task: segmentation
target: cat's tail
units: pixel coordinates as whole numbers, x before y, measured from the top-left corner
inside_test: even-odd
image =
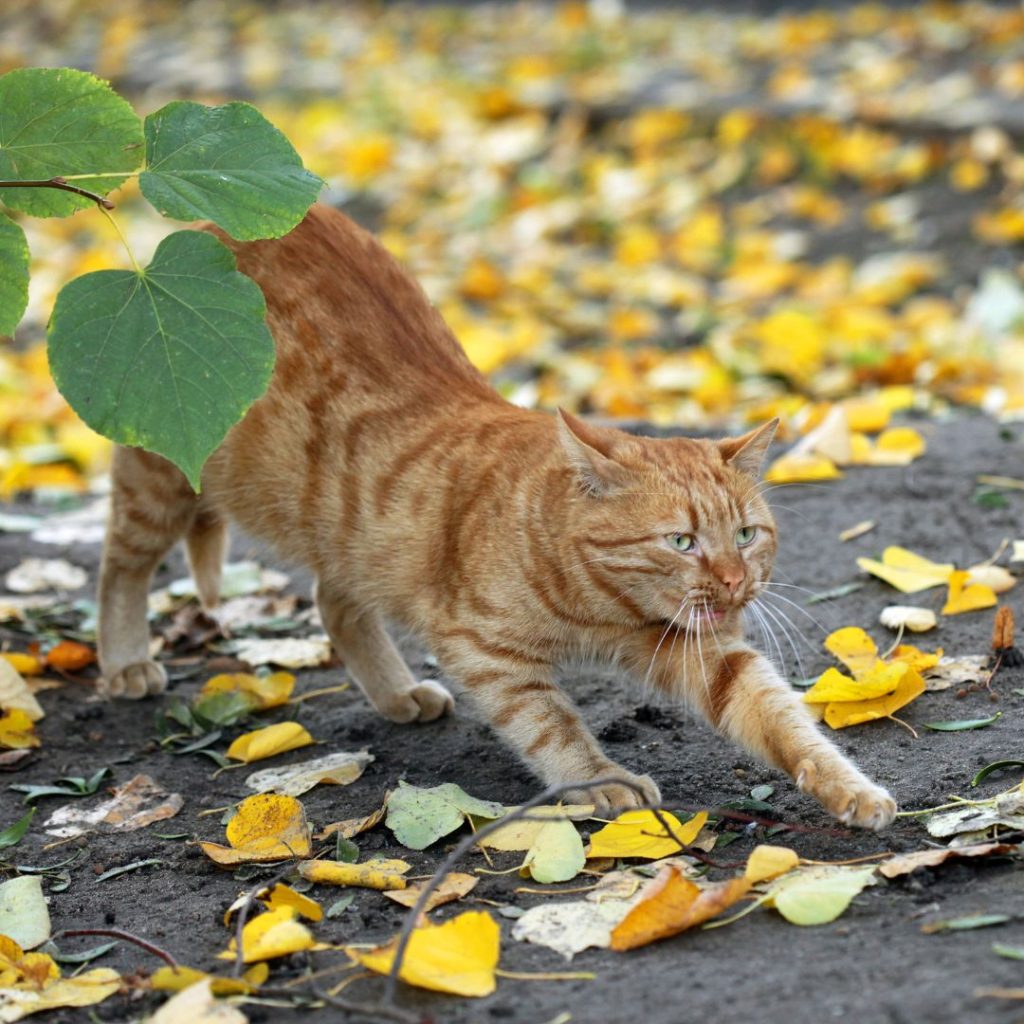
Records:
[[[188,559],[197,593],[203,608],[208,610],[216,607],[219,602],[222,572],[228,541],[227,521],[213,510],[200,509],[186,535],[186,546]]]

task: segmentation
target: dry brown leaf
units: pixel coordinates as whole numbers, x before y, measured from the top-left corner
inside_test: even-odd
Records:
[[[94,828],[101,827],[116,831],[133,831],[176,815],[185,802],[180,794],[168,792],[147,775],[139,774],[120,787],[114,789],[111,797],[93,808],[84,808],[78,803],[68,804],[56,810],[43,826],[49,834],[64,837],[79,835]]]
[[[383,805],[366,816],[343,820],[329,824],[314,836],[321,841],[336,835],[349,839],[376,826],[383,820],[387,812],[387,801],[390,791],[385,796]]]
[[[929,849],[912,852],[894,857],[879,866],[878,870],[880,874],[889,879],[910,873],[920,868],[937,866],[952,858],[972,858],[1007,853],[1017,848],[1014,844],[992,842],[957,848]]]
[[[428,912],[436,907],[459,899],[468,894],[477,884],[479,880],[476,876],[464,873],[455,872],[447,875],[430,895],[423,909]],[[421,882],[403,889],[385,891],[384,895],[395,902],[407,907],[413,907],[422,893],[425,882]]]
[[[1013,613],[1009,606],[1001,606],[996,613],[993,628],[991,646],[996,651],[1005,651],[1014,647],[1015,622]]]

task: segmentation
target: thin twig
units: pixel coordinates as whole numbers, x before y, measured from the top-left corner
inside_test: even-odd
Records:
[[[840,838],[848,838],[852,833],[847,829],[802,825],[781,820],[762,817],[726,808],[701,808],[694,805],[678,803],[662,804],[662,810],[696,813],[701,810],[707,810],[710,818],[723,818],[766,827],[784,826],[787,831],[830,836]]]
[[[96,202],[99,207],[108,210],[115,209],[115,204],[104,197],[75,185],[70,185],[63,177],[57,176],[50,179],[28,180],[0,180],[0,188],[7,187],[51,188],[73,193]]]
[[[60,938],[71,937],[98,936],[116,938],[132,943],[164,960],[168,965],[175,969],[179,967],[178,963],[170,953],[151,942],[124,930],[113,928],[64,929],[50,937],[55,941]]]
[[[398,1024],[421,1024],[422,1016],[382,1003],[370,1003],[354,1002],[332,995],[314,987],[313,992],[316,997],[332,1007],[340,1009],[349,1013],[398,1022]]]

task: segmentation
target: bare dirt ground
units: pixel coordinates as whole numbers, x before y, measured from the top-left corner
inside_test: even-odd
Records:
[[[1024,1017],[1020,1004],[976,996],[978,987],[1021,985],[1022,965],[993,954],[992,943],[1024,943],[1024,897],[1015,860],[1007,858],[922,871],[866,890],[832,925],[799,929],[764,908],[723,929],[693,932],[628,954],[589,949],[567,966],[556,953],[511,940],[511,921],[501,915],[503,969],[513,971],[592,970],[590,981],[500,981],[495,995],[468,1001],[405,988],[401,1002],[431,1020],[542,1023],[558,1019],[665,1024],[712,1017],[718,1021],[815,1022],[842,1017],[858,1021],[1012,1021]],[[154,940],[184,962],[209,970],[229,937],[220,916],[247,884],[209,863],[192,838],[222,839],[220,816],[200,813],[237,802],[245,792],[239,772],[213,774],[214,764],[200,756],[172,756],[158,745],[154,719],[177,697],[189,698],[211,673],[206,660],[182,669],[166,697],[139,703],[101,703],[82,682],[42,693],[41,751],[4,782],[41,783],[111,767],[107,787],[144,772],[186,800],[179,816],[137,832],[114,836],[95,834],[51,850],[41,824],[61,800],[45,799],[28,835],[5,855],[12,864],[39,866],[74,861],[46,877],[54,928],[114,925]],[[962,416],[944,423],[921,422],[930,450],[908,469],[858,469],[825,486],[795,486],[773,492],[782,538],[776,579],[819,592],[861,578],[854,559],[895,543],[962,566],[986,558],[1004,537],[1021,535],[1022,496],[1009,494],[1007,508],[988,508],[973,501],[974,473],[1021,473],[1022,430],[1000,428],[985,418]],[[834,823],[785,779],[743,754],[680,708],[651,706],[629,681],[587,669],[565,681],[614,758],[657,779],[669,805],[716,807],[744,797],[759,783],[775,786],[766,817],[823,830],[774,836],[807,858],[834,860],[924,848],[930,840],[918,819],[904,818],[880,835],[829,831]],[[400,779],[422,786],[456,782],[474,795],[511,804],[537,793],[539,786],[461,698],[453,718],[429,725],[400,728],[377,717],[357,693],[350,691],[298,705],[297,716],[329,750],[368,748],[376,759],[351,787],[319,787],[302,797],[310,819],[321,824],[370,812]],[[890,721],[871,723],[837,734],[840,743],[909,810],[939,804],[951,793],[988,796],[1014,783],[1014,772],[996,774],[972,792],[968,782],[983,763],[1022,756],[1024,671],[1002,670],[996,679],[997,705],[983,691],[958,699],[954,690],[923,695],[903,715],[919,736]],[[886,632],[873,624],[896,593],[876,579],[868,582],[843,598],[807,606],[791,615],[801,640],[799,667],[780,636],[791,679],[819,673],[831,662],[819,644],[825,628],[866,625],[883,646]],[[375,892],[361,889],[344,914],[316,925],[317,938],[330,943],[385,941],[398,930],[404,910]],[[517,892],[526,883],[514,875],[485,875],[469,899],[434,911],[439,921],[473,905],[530,907],[580,883],[549,887],[553,895]],[[946,618],[922,646],[959,654],[986,652],[993,617],[990,610]],[[63,557],[90,570],[90,584],[72,597],[90,597],[100,545],[48,546],[10,534],[0,536],[0,571],[28,556]],[[400,855],[413,862],[413,875],[433,872],[448,841],[414,854],[397,846],[384,825],[356,838],[362,855]],[[115,996],[93,1010],[53,1013],[54,1021],[138,1019],[158,1001]],[[990,911],[1013,916],[1000,927],[935,934],[921,932],[926,922]],[[249,1005],[252,1021],[340,1020],[338,1011]],[[124,973],[154,970],[158,961],[122,943],[100,961]],[[954,733],[928,732],[922,722],[989,716],[998,707],[1004,716],[987,729]],[[275,970],[276,983],[341,959],[338,953],[302,953]],[[720,830],[742,828],[743,835],[715,856],[739,864],[767,830],[723,821]],[[340,682],[342,667],[299,672],[299,692]],[[8,825],[22,815],[21,795],[0,790],[0,824]],[[877,529],[845,545],[836,540],[839,530],[870,517]],[[100,882],[105,870],[150,858],[159,862]],[[413,667],[431,672],[423,651],[408,642],[403,649]],[[157,582],[183,575],[183,558],[175,552]],[[272,559],[237,537],[233,555]],[[371,999],[381,981],[368,979],[347,992]],[[28,637],[8,624],[1,635],[20,650]],[[914,601],[938,609],[943,595],[934,589]],[[274,763],[304,760],[310,751],[293,751]],[[309,597],[301,573],[290,589]],[[1024,618],[1016,590],[1007,601]],[[66,950],[97,940],[64,940]],[[328,903],[337,895],[318,889],[315,895]],[[73,611],[65,621],[71,628],[83,618]],[[474,855],[464,869],[482,866]]]

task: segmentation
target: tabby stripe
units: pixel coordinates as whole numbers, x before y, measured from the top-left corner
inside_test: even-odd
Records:
[[[626,538],[611,540],[592,538],[588,538],[586,542],[589,546],[601,549],[607,549],[635,545],[655,539],[662,535],[655,533]]]
[[[483,653],[495,658],[511,659],[521,663],[530,663],[538,665],[546,665],[545,660],[531,655],[528,651],[489,640],[481,633],[469,627],[460,627],[441,633],[442,640],[461,639],[466,640]]]
[[[750,661],[757,657],[751,650],[738,650],[727,653],[721,660],[709,688],[709,718],[713,725],[718,725],[730,701],[735,683]]]
[[[551,743],[554,739],[558,730],[556,726],[550,725],[543,729],[530,745],[526,749],[526,755],[532,756]]]
[[[526,710],[530,704],[530,700],[523,700],[510,703],[506,705],[499,711],[492,715],[490,719],[492,724],[496,727],[502,729],[507,728],[511,722]]]
[[[585,565],[584,570],[596,589],[607,595],[615,602],[622,605],[635,617],[640,620],[645,619],[645,615],[637,605],[622,592],[622,588],[609,582],[601,574],[601,566],[595,565]]]
[[[433,448],[439,445],[444,438],[452,436],[452,424],[444,420],[428,431],[426,435],[396,458],[387,469],[378,476],[374,489],[374,505],[377,516],[383,516],[393,492],[400,479]]]

